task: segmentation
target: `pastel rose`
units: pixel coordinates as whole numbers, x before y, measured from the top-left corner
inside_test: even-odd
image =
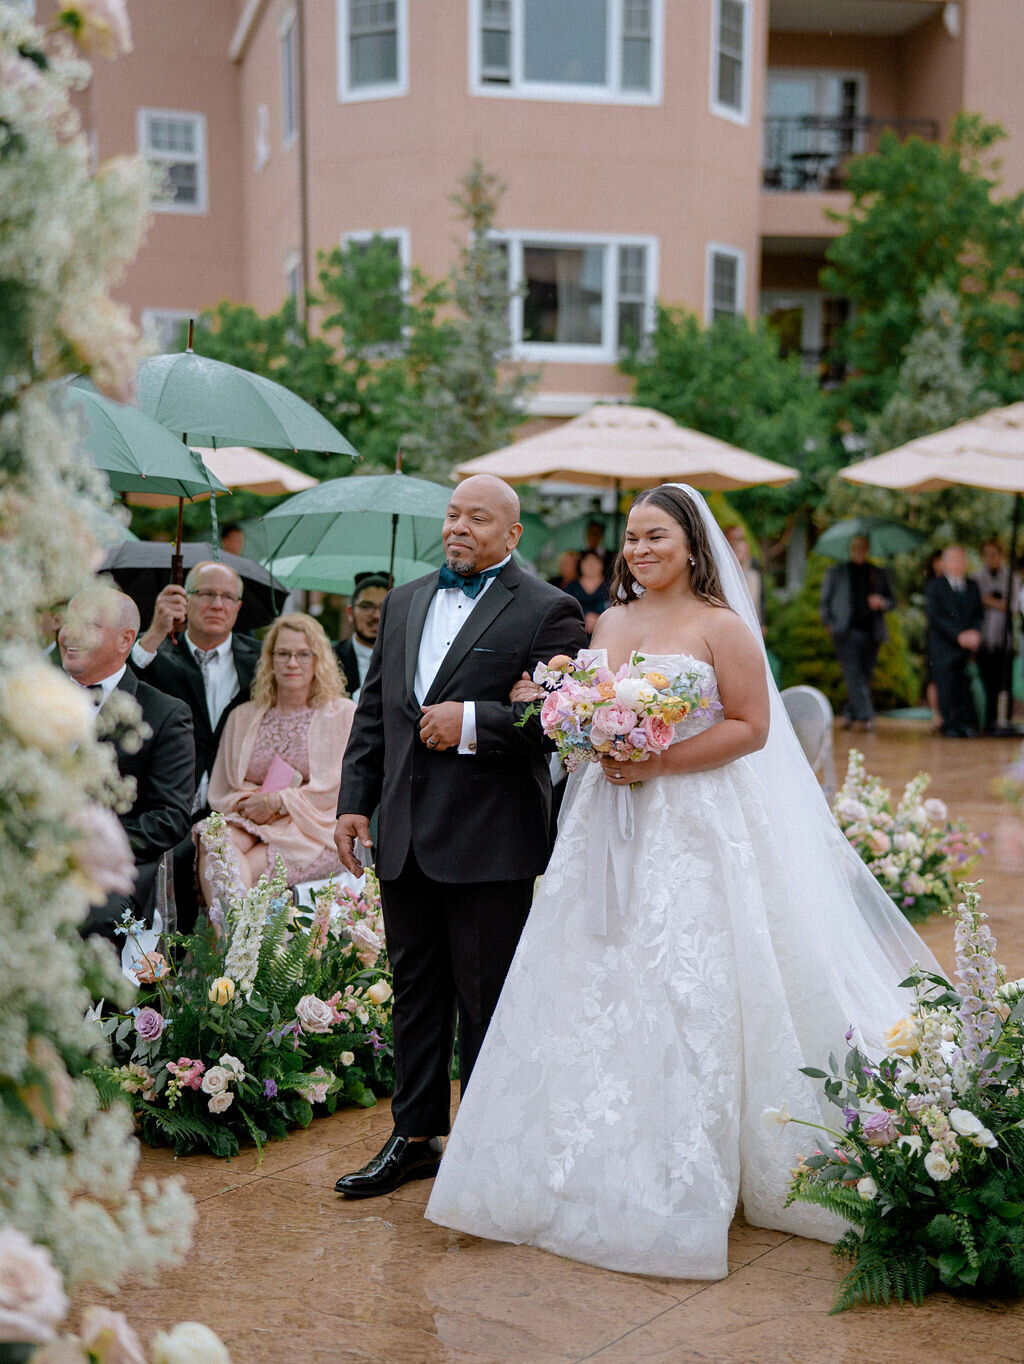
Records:
[[[200,1087],[203,1092],[209,1095],[216,1095],[226,1092],[233,1077],[231,1072],[221,1066],[213,1066],[206,1071],[202,1078]]]
[[[232,1105],[235,1095],[229,1091],[224,1091],[211,1096],[208,1101],[208,1108],[211,1113],[219,1114],[227,1110]]]
[[[947,1157],[941,1147],[933,1146],[924,1158],[925,1169],[931,1178],[938,1182],[944,1182],[952,1176],[952,1168]]]
[[[334,1020],[334,1011],[323,1001],[314,995],[306,995],[299,1000],[295,1007],[295,1014],[306,1033],[321,1034],[329,1032]]]
[[[647,672],[645,677],[652,687],[659,691],[663,690],[669,686],[669,679],[659,672]]]
[[[219,1059],[219,1065],[230,1072],[236,1080],[241,1080],[245,1078],[245,1070],[243,1065],[239,1059],[230,1054],[225,1053]]]
[[[83,740],[94,730],[95,710],[86,690],[74,682],[60,669],[49,663],[39,663],[23,667],[7,681],[0,708],[10,730],[23,745],[37,748],[46,753],[58,753]]]
[[[970,1138],[974,1145],[990,1149],[996,1148],[998,1144],[997,1140],[991,1130],[983,1126],[978,1133]]]
[[[49,1251],[33,1243],[22,1232],[11,1227],[0,1228],[0,1341],[40,1344],[53,1340],[58,1326],[68,1312],[69,1302],[64,1292],[61,1277],[52,1260]]]
[[[884,830],[876,828],[872,830],[867,839],[868,844],[875,853],[883,854],[889,851],[891,847],[891,841],[889,836]]]
[[[208,997],[211,1002],[223,1006],[231,1001],[235,993],[235,983],[231,978],[224,976],[215,979],[209,988]]]
[[[365,991],[366,997],[375,1005],[379,1006],[384,1004],[392,995],[392,987],[386,980],[378,980]]]
[[[83,1343],[99,1364],[146,1364],[144,1352],[141,1341],[123,1314],[93,1305],[85,1309],[82,1320],[81,1337]]]
[[[663,751],[668,749],[671,745],[674,735],[673,726],[664,718],[653,714],[645,719],[643,727],[648,739],[649,744]]]
[[[872,1113],[863,1118],[861,1122],[862,1131],[870,1144],[876,1146],[885,1146],[895,1139],[898,1134],[889,1113]]]
[[[634,711],[616,701],[599,708],[595,713],[592,725],[592,741],[609,742],[619,735],[627,734],[639,724],[639,718]]]
[[[176,1324],[169,1332],[159,1332],[151,1343],[152,1364],[231,1364],[230,1354],[217,1335],[207,1326],[198,1322],[189,1321]]]
[[[142,1040],[151,1041],[158,1039],[162,1034],[166,1022],[158,1011],[150,1007],[145,1007],[136,1015],[134,1025],[135,1031]]]
[[[860,1197],[866,1201],[874,1200],[878,1193],[878,1187],[876,1182],[871,1176],[865,1176],[858,1180],[856,1186],[857,1191]]]
[[[868,811],[862,802],[850,797],[845,797],[837,803],[836,811],[844,819],[861,822],[867,819]]]
[[[133,970],[136,978],[140,984],[152,984],[169,973],[170,967],[166,959],[161,953],[154,951],[145,953],[137,963],[133,963]]]
[[[347,1067],[351,1066],[354,1063],[355,1059],[354,1053],[350,1051],[344,1051],[339,1056],[338,1060],[341,1065]]]
[[[918,1052],[920,1044],[920,1036],[917,1024],[913,1021],[905,1017],[884,1032],[885,1045],[888,1050],[898,1055],[908,1057],[914,1055]]]
[[[946,805],[939,799],[931,798],[923,802],[923,809],[928,818],[934,822],[943,822],[947,820],[948,816],[948,811]]]
[[[949,1123],[957,1133],[964,1136],[975,1137],[984,1129],[984,1125],[981,1121],[973,1112],[959,1108],[953,1108],[949,1114]]]

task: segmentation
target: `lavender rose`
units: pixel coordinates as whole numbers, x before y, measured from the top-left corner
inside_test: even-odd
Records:
[[[134,1027],[137,1034],[144,1041],[155,1041],[161,1036],[165,1026],[165,1022],[162,1016],[157,1010],[147,1006],[141,1009],[135,1019]]]
[[[300,998],[295,1007],[295,1013],[304,1031],[308,1033],[321,1034],[329,1032],[334,1020],[334,1011],[323,1001],[314,995],[307,995]]]

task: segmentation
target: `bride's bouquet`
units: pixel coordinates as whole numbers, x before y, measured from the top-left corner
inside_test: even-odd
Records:
[[[615,673],[591,651],[583,650],[573,660],[564,654],[536,666],[532,680],[549,691],[540,708],[540,720],[544,733],[555,742],[560,757],[570,772],[583,763],[609,757],[621,762],[641,762],[667,749],[673,740],[673,726],[696,710],[721,710],[715,683],[694,670],[669,677],[656,670],[646,670],[644,656],[636,654]]]

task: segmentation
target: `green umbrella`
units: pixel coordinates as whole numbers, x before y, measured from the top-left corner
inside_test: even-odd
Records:
[[[262,518],[261,527],[267,538],[262,558],[280,573],[280,561],[310,556],[343,556],[353,562],[355,571],[369,571],[371,559],[384,572],[397,572],[401,561],[435,567],[441,563],[441,528],[451,494],[450,489],[397,472],[389,475],[358,476],[329,480],[282,503]]]
[[[843,560],[848,559],[850,540],[861,535],[868,539],[870,556],[880,558],[888,558],[898,554],[912,552],[924,542],[925,536],[899,522],[877,517],[864,516],[844,520],[834,523],[819,537],[814,546],[815,552],[832,559]]]
[[[96,503],[82,499],[80,505],[82,514],[94,539],[101,548],[109,549],[119,544],[131,541],[137,541],[138,537],[112,512],[100,507]]]
[[[421,561],[399,557],[391,564],[390,556],[366,554],[352,555],[317,554],[296,556],[272,561],[274,575],[290,589],[316,590],[347,595],[351,595],[355,588],[355,575],[362,573],[378,573],[385,577],[392,573],[393,585],[397,586],[437,570],[442,560],[441,545],[439,539],[435,562]]]
[[[207,471],[200,457],[151,418],[137,409],[111,400],[83,382],[63,386],[63,397],[69,407],[82,413],[88,425],[82,444],[92,463],[107,475],[111,488],[116,492],[148,492],[169,494],[181,498],[228,490],[222,482]]]

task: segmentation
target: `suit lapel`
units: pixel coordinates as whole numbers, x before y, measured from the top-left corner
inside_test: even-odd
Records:
[[[452,678],[465,656],[487,628],[513,599],[513,594],[499,577],[488,588],[454,639],[424,699],[424,704],[433,702]]]
[[[427,613],[437,585],[437,577],[432,577],[415,591],[411,602],[406,624],[405,654],[406,674],[406,690],[408,697],[414,699],[414,688],[420,643]],[[419,706],[413,699],[413,704]]]
[[[201,669],[189,650],[183,632],[174,650],[178,665],[181,669],[187,685],[195,700],[193,711],[194,716],[202,716],[209,728],[208,706]]]

